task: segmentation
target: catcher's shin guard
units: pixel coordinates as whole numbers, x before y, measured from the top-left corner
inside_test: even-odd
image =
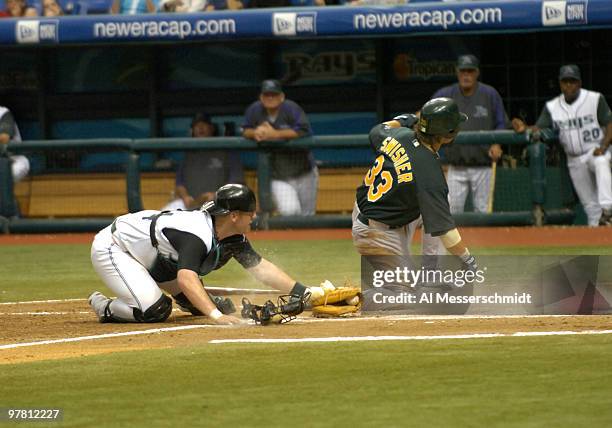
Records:
[[[151,323],[164,322],[170,315],[172,311],[172,299],[164,294],[156,301],[156,302],[143,312],[136,308],[133,309],[134,313],[134,317],[137,322]]]

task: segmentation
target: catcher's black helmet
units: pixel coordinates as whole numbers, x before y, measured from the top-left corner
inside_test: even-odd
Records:
[[[233,211],[254,212],[256,209],[256,198],[254,192],[246,186],[241,184],[226,184],[218,189],[216,192],[214,201],[207,202],[201,207],[201,211],[205,211],[212,215],[225,215]]]
[[[421,110],[418,125],[418,130],[425,135],[447,135],[456,132],[460,124],[468,119],[466,115],[460,112],[456,102],[450,98],[436,98],[425,103]]]

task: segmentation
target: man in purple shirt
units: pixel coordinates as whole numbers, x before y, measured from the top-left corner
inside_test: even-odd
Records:
[[[446,147],[444,151],[446,161],[449,165],[447,180],[449,188],[449,198],[451,214],[463,212],[468,193],[471,189],[473,206],[476,212],[487,212],[489,204],[489,195],[491,176],[491,163],[499,160],[502,154],[502,150],[498,143],[489,146],[475,145],[457,145]],[[452,98],[457,102],[460,111],[466,113],[469,119],[461,127],[461,131],[495,130],[508,128],[508,121],[500,95],[493,87],[478,81],[479,73],[479,60],[473,55],[463,55],[458,58],[456,69],[457,73],[458,83],[442,88],[435,93],[432,98],[445,97]]]
[[[316,199],[319,175],[311,152],[306,149],[291,148],[291,143],[281,145],[272,152],[271,167],[271,185],[272,197],[276,207],[281,215],[315,215]],[[247,108],[242,129],[242,136],[259,142],[264,141],[285,141],[312,134],[311,127],[304,111],[298,104],[285,98],[280,82],[276,80],[264,80],[262,85],[259,101],[254,102]]]

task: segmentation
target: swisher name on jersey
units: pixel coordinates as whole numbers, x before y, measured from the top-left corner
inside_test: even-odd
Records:
[[[356,196],[358,208],[363,216],[390,226],[403,226],[418,218],[422,214],[427,228],[433,232],[451,230],[454,226],[448,206],[448,190],[437,154],[431,151],[418,142],[413,131],[407,128],[389,128],[382,124],[373,128],[370,134],[371,146],[376,150],[376,157],[371,168],[366,173],[362,185],[358,187]]]
[[[382,143],[379,149],[381,155],[376,158],[374,166],[368,171],[364,180],[365,184],[369,186],[368,195],[368,199],[371,203],[376,201],[391,189],[393,185],[393,178],[391,172],[388,170],[381,172],[385,161],[385,154],[392,161],[397,179],[397,183],[406,183],[413,180],[412,168],[410,159],[405,149],[399,141],[392,137],[387,137]],[[381,177],[381,181],[376,187],[374,184],[376,177],[380,172]]]

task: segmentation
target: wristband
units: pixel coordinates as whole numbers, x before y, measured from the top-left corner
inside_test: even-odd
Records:
[[[300,297],[304,295],[308,289],[308,288],[299,282],[296,282],[289,294],[291,295],[295,295]]]
[[[470,259],[471,255],[468,249],[466,248],[463,254],[459,256],[462,262],[466,262]]]
[[[216,307],[208,316],[214,320],[216,320],[223,316],[223,315]]]

